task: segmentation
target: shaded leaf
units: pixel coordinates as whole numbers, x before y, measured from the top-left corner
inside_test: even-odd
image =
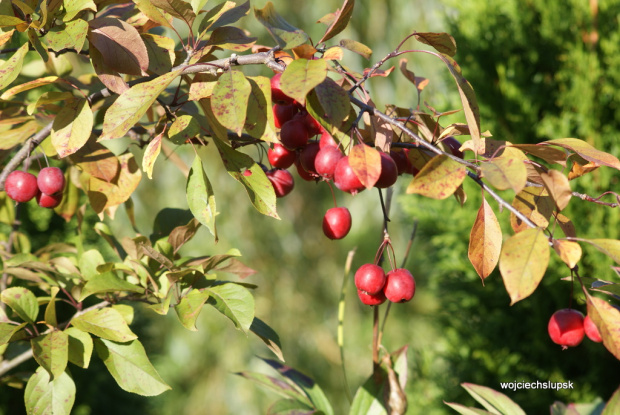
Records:
[[[137,336],[131,331],[123,317],[117,310],[108,307],[101,309],[97,309],[89,311],[72,319],[71,324],[79,330],[90,333],[96,336],[113,341],[125,342],[137,339]]]
[[[12,83],[17,77],[21,73],[24,58],[29,48],[29,44],[25,43],[7,60],[0,65],[0,90],[4,89]]]
[[[549,220],[555,207],[554,202],[543,187],[527,187],[517,194],[512,204],[514,208],[538,226],[545,229],[549,224]],[[515,215],[511,212],[511,226],[516,233],[529,228],[529,226]]]
[[[316,60],[298,59],[290,63],[282,74],[280,84],[282,91],[288,96],[293,98],[302,105],[305,105],[306,96],[309,92],[326,79],[327,75],[327,65],[326,61],[321,59]]]
[[[1,95],[0,94],[0,99],[7,100],[16,95],[22,92],[37,88],[43,86],[58,82],[59,78],[56,76],[47,76],[12,87],[7,90]]]
[[[207,12],[205,17],[201,23],[199,29],[200,32],[211,30],[234,23],[249,13],[250,6],[250,2],[249,0],[244,3],[235,7],[235,3],[228,1],[219,4]]]
[[[88,22],[82,19],[75,19],[63,25],[53,27],[45,36],[45,41],[51,49],[57,52],[64,49],[73,49],[79,53],[82,49],[86,39],[89,27]]]
[[[499,261],[499,269],[503,279],[507,291],[511,299],[511,305],[527,297],[533,293],[542,279],[549,263],[549,248],[548,239],[541,228],[530,228],[522,231],[512,236],[504,242]]]
[[[68,361],[82,368],[88,368],[93,350],[93,340],[89,334],[74,327],[70,327],[64,331],[68,336]]]
[[[499,190],[511,189],[517,194],[521,192],[526,185],[527,179],[527,170],[524,161],[525,157],[521,151],[515,149],[507,148],[501,156],[482,164],[481,168],[484,178],[488,180],[490,184]]]
[[[547,145],[553,145],[568,149],[573,151],[586,160],[602,165],[604,165],[618,169],[620,169],[620,161],[614,156],[608,153],[606,153],[595,148],[586,142],[582,140],[574,138],[561,138],[563,139],[558,139],[546,141],[540,144]]]
[[[83,288],[79,296],[79,301],[82,301],[92,294],[112,293],[119,292],[131,292],[140,294],[144,293],[144,288],[138,286],[118,277],[115,273],[110,271],[98,274],[89,279]]]
[[[256,334],[267,346],[281,361],[284,361],[283,353],[281,349],[281,345],[280,341],[279,336],[273,329],[260,319],[255,316],[250,327],[250,331]]]
[[[323,43],[337,35],[343,31],[347,26],[351,18],[355,4],[355,0],[344,0],[342,7],[336,11],[333,15],[333,22],[330,24],[322,38],[317,42],[318,44]]]
[[[129,86],[125,81],[121,74],[110,67],[105,63],[103,55],[94,47],[89,50],[92,65],[100,81],[111,91],[117,94],[121,94],[128,90]]]
[[[231,273],[236,275],[243,279],[248,277],[256,273],[257,271],[247,266],[240,261],[232,257],[225,265],[221,266],[217,266],[215,269],[221,272]]]
[[[215,116],[221,125],[233,131],[241,136],[245,122],[249,99],[252,89],[251,85],[244,75],[242,71],[229,70],[221,75],[213,90],[211,98],[211,107]]]
[[[271,1],[266,3],[263,9],[254,8],[254,14],[257,19],[267,30],[278,44],[284,49],[291,49],[308,41],[309,37],[305,32],[292,26],[277,13]]]
[[[76,152],[85,145],[90,137],[92,131],[94,120],[93,113],[87,99],[76,99],[65,104],[54,119],[51,134],[51,138],[52,144],[61,158],[72,154]]]
[[[63,331],[55,331],[31,339],[34,360],[50,374],[51,379],[56,379],[64,373],[68,362],[68,335]]]
[[[177,117],[168,130],[168,137],[174,144],[180,145],[197,136],[201,130],[200,124],[195,116],[185,114]]]
[[[431,157],[407,188],[407,193],[414,193],[436,199],[444,199],[452,195],[462,183],[467,174],[466,167],[445,155]],[[411,151],[409,157],[413,156]]]
[[[524,411],[513,401],[505,395],[490,388],[469,383],[464,383],[460,385],[475,399],[488,410],[494,413],[509,415],[526,415]]]
[[[483,202],[479,210],[470,234],[468,257],[478,274],[483,280],[490,275],[498,263],[501,250],[502,240],[502,233],[501,228],[494,212],[483,196]]]
[[[0,346],[4,346],[11,340],[12,336],[28,324],[24,322],[18,325],[15,325],[10,323],[0,322]]]
[[[599,331],[603,340],[603,343],[610,353],[620,360],[620,311],[604,300],[587,294],[587,313]]]
[[[620,413],[620,388],[618,388],[614,393],[610,399],[605,407],[605,408],[601,414],[602,415],[613,415],[619,413]]]
[[[205,291],[193,290],[182,298],[180,302],[175,306],[175,310],[182,325],[189,330],[193,331],[197,330],[195,323],[202,309],[204,304],[209,299],[209,293]]]
[[[568,178],[560,172],[556,170],[548,170],[547,173],[541,173],[540,176],[545,186],[559,211],[563,210],[568,204],[572,196],[572,192]]]
[[[238,375],[256,383],[257,384],[266,388],[286,398],[292,398],[293,400],[303,402],[310,406],[311,404],[307,397],[300,392],[291,382],[275,377],[253,372],[239,372]]]
[[[200,226],[200,222],[196,218],[192,218],[187,224],[175,227],[170,233],[167,240],[171,245],[175,253],[187,242],[194,237],[197,231]]]
[[[349,163],[355,174],[363,185],[368,189],[372,188],[380,177],[381,171],[381,158],[379,152],[374,148],[361,143],[352,147],[349,154]]]
[[[421,33],[417,32],[414,35],[415,39],[422,43],[426,44],[431,46],[439,52],[447,55],[453,57],[456,53],[456,43],[454,39],[450,34],[443,32],[439,33],[429,32],[425,32]]]
[[[127,343],[118,343],[104,339],[95,339],[95,348],[99,357],[101,358],[111,374],[122,389],[128,392],[135,393],[144,396],[156,396],[171,388],[161,378],[150,362],[141,343],[137,339]]]
[[[609,257],[613,260],[618,264],[620,264],[620,240],[606,239],[584,239],[583,241],[591,244],[597,248],[600,251]]]
[[[190,4],[183,0],[151,0],[151,3],[155,6],[163,10],[173,16],[185,22],[190,30],[196,17],[196,16]]]
[[[247,116],[244,127],[246,132],[253,137],[268,142],[279,142],[276,133],[272,108],[270,80],[268,78],[260,76],[261,77],[248,77],[251,87],[251,93],[248,101]]]
[[[249,290],[239,284],[231,283],[226,283],[209,287],[206,291],[210,296],[209,303],[233,322],[237,328],[247,334],[254,319],[254,299]]]
[[[269,408],[266,415],[309,415],[316,414],[316,411],[310,406],[305,403],[298,400],[290,399],[282,399],[275,402]]]
[[[175,59],[175,55],[174,51],[175,47],[175,41],[172,39],[167,37],[149,33],[141,33],[140,35],[147,50],[149,63],[148,70],[156,74],[162,75],[170,71],[173,66]]]
[[[239,52],[248,50],[256,43],[257,38],[247,36],[245,31],[239,28],[230,26],[226,26],[215,29],[209,38],[207,45],[212,46],[216,46],[223,49]]]
[[[162,12],[156,8],[152,1],[148,0],[134,0],[134,2],[140,11],[151,20],[157,23],[162,26],[172,28],[172,25],[168,21]]]
[[[108,149],[99,143],[91,142],[87,142],[80,150],[71,156],[71,161],[76,164],[79,169],[97,178],[107,182],[111,182],[116,179],[120,169],[119,159]]]
[[[10,287],[5,289],[1,292],[0,299],[6,304],[23,320],[33,325],[37,320],[39,310],[39,306],[35,295],[29,290],[23,287]]]
[[[196,155],[188,177],[186,188],[187,199],[190,210],[196,219],[202,224],[206,226],[214,237],[216,242],[218,241],[217,230],[215,221],[217,214],[215,196],[210,182],[204,171],[202,161],[197,153]]]
[[[550,163],[559,164],[566,167],[566,162],[568,155],[566,151],[555,148],[550,146],[538,144],[511,144],[511,146],[519,149],[527,153],[540,158]]]
[[[117,157],[120,167],[118,175],[113,182],[107,182],[95,177],[90,177],[88,181],[86,190],[92,207],[97,213],[102,213],[105,209],[119,205],[127,201],[140,182],[142,176],[141,171],[137,165],[135,158],[130,152]]]
[[[494,415],[493,413],[488,411],[476,408],[471,407],[467,407],[461,404],[444,402],[444,403],[457,412],[462,415]]]
[[[74,381],[68,373],[64,372],[54,380],[50,379],[50,375],[47,371],[40,367],[30,378],[27,383],[25,388],[24,395],[26,410],[29,415],[46,415],[50,414],[59,415],[69,415],[74,404],[76,389]]]
[[[330,78],[325,78],[325,80],[315,87],[314,92],[324,111],[324,118],[328,120],[331,125],[340,126],[349,117],[351,110],[351,106],[349,97],[347,91]]]

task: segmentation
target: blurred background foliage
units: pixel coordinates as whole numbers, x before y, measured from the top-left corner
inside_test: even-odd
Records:
[[[419,226],[407,266],[415,276],[419,287],[412,303],[392,307],[383,343],[390,351],[409,344],[409,414],[451,414],[442,401],[475,404],[458,384],[469,381],[498,389],[500,381],[574,381],[575,390],[541,390],[503,391],[530,413],[546,413],[552,401],[591,402],[599,398],[607,400],[620,383],[620,364],[601,345],[585,340],[581,346],[563,352],[547,338],[546,322],[554,311],[568,306],[571,292],[567,268],[554,258],[537,293],[511,307],[497,271],[482,285],[467,258],[469,232],[482,198],[478,187],[466,182],[468,200],[462,209],[454,199],[435,201],[405,194],[407,179],[401,178],[394,190],[390,230],[399,264],[415,221]],[[346,51],[345,64],[360,71],[385,55],[412,31],[446,31],[455,37],[458,47],[456,58],[476,92],[481,110],[482,127],[498,139],[534,143],[555,138],[578,137],[618,156],[620,61],[619,0],[565,1],[474,0],[458,1],[357,0],[351,24],[341,36],[365,43],[375,51],[370,62]],[[323,387],[339,415],[349,411],[336,339],[338,301],[347,252],[356,250],[352,269],[372,260],[381,241],[382,215],[376,191],[365,191],[356,196],[337,194],[338,203],[351,209],[354,222],[350,235],[340,242],[327,241],[321,230],[322,215],[333,203],[328,186],[296,180],[295,191],[277,204],[282,221],[263,217],[252,208],[242,187],[226,174],[213,147],[200,150],[217,197],[219,244],[203,228],[182,253],[189,255],[217,254],[238,247],[246,264],[259,271],[247,281],[256,284],[256,314],[279,333],[287,363],[314,378]],[[155,365],[173,389],[159,397],[143,398],[121,391],[99,363],[92,362],[101,371],[72,369],[78,388],[75,414],[263,414],[276,397],[233,373],[248,370],[270,373],[258,356],[269,357],[269,351],[253,337],[246,338],[220,315],[206,310],[199,319],[197,333],[183,329],[172,311],[166,319],[139,308],[135,325]],[[151,180],[144,178],[133,199],[138,230],[145,235],[152,234],[156,215],[163,208],[187,209],[184,178],[172,164],[159,160]],[[371,373],[371,309],[361,306],[349,280],[345,321],[345,357],[351,392]],[[421,98],[440,111],[461,107],[454,82],[441,62],[424,54],[408,54],[409,69],[431,80]],[[618,211],[573,199],[565,214],[574,219],[579,236],[618,238]],[[325,29],[314,21],[341,6],[340,0],[301,3],[275,0],[274,6],[290,23],[307,31],[316,40]],[[372,78],[368,86],[379,109],[390,103],[409,108],[416,105],[416,91],[397,70],[388,78]],[[31,208],[24,216],[26,229],[37,234],[32,247],[75,235],[75,219],[68,224]],[[618,187],[619,172],[603,168],[588,177],[573,181],[574,189],[594,196]],[[608,261],[586,247],[580,274],[617,281]],[[23,411],[21,393],[5,389],[0,391],[0,414],[17,414]],[[111,224],[117,236],[135,236],[123,208]],[[265,44],[273,43],[251,15],[241,22]],[[110,253],[86,226],[86,242]],[[505,234],[511,233],[507,212],[497,213]],[[189,166],[194,155],[191,149],[176,150]],[[582,295],[576,294],[576,307],[585,312]],[[465,121],[460,113],[444,123]],[[246,149],[251,156],[260,157],[256,149]],[[420,48],[410,39],[406,48]],[[252,4],[263,8],[263,1]]]

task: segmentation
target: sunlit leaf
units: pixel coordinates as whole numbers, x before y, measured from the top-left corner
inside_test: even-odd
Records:
[[[620,240],[606,239],[588,239],[583,241],[590,243],[600,251],[609,257],[617,263],[620,264]]]
[[[511,305],[527,297],[533,293],[542,279],[549,263],[549,245],[547,237],[541,228],[532,228],[520,232],[512,236],[504,242],[499,261],[499,269],[503,279],[507,291],[511,299]]]
[[[505,395],[490,388],[469,383],[464,383],[460,385],[475,399],[489,411],[500,414],[507,415],[525,415],[525,412],[513,401]]]
[[[144,172],[146,172],[149,179],[152,179],[152,173],[155,162],[161,150],[161,142],[163,133],[160,133],[152,139],[147,146],[144,152],[142,162],[142,167]]]
[[[348,39],[344,39],[339,42],[340,46],[361,56],[369,60],[373,52],[370,48],[363,44],[359,42],[352,40]]]
[[[65,7],[65,14],[63,17],[63,21],[68,22],[73,20],[79,14],[87,10],[94,12],[98,11],[97,10],[97,6],[93,0],[76,0],[72,1],[62,2]]]
[[[74,327],[71,327],[65,330],[65,331],[68,336],[68,361],[82,368],[88,368],[94,347],[92,338],[89,334]]]
[[[250,331],[256,334],[267,346],[281,361],[284,361],[283,353],[281,349],[281,345],[279,335],[268,325],[255,316],[250,327]]]
[[[373,187],[381,175],[381,160],[380,153],[374,148],[361,143],[352,147],[349,156],[349,163],[355,174],[363,185],[368,189]]]
[[[513,207],[539,227],[546,228],[549,224],[549,219],[554,210],[555,206],[553,201],[546,191],[544,187],[527,187],[517,195],[512,204]],[[529,228],[528,224],[524,222],[511,212],[511,226],[516,233]]]
[[[138,286],[118,277],[115,273],[110,271],[98,274],[89,279],[88,281],[82,289],[79,297],[79,301],[82,301],[92,294],[96,294],[118,292],[131,292],[140,294],[144,293],[144,288]]]
[[[280,87],[287,96],[294,98],[298,102],[303,105],[305,104],[306,96],[309,92],[326,79],[327,73],[327,65],[326,61],[320,59],[316,60],[298,59],[290,63],[282,74]]]
[[[72,319],[71,324],[75,327],[83,331],[105,339],[121,342],[126,342],[138,338],[130,329],[120,313],[116,310],[108,307],[101,309],[97,309],[89,311]]]
[[[159,10],[155,6],[152,1],[148,0],[134,0],[134,2],[140,11],[151,20],[157,23],[162,26],[172,28],[171,24],[166,18],[163,13]]]
[[[62,26],[56,26],[51,28],[44,38],[48,46],[54,51],[58,52],[64,49],[73,49],[79,53],[82,49],[86,39],[89,25],[84,19],[76,19],[66,23]]]
[[[599,330],[605,346],[611,354],[620,360],[620,311],[604,300],[587,294],[587,313],[590,317],[595,325]]]
[[[247,77],[252,87],[248,102],[247,116],[244,127],[246,132],[253,137],[268,142],[279,142],[276,133],[272,108],[270,81],[267,77]]]
[[[355,0],[344,0],[342,7],[337,10],[334,14],[334,21],[330,24],[322,38],[317,42],[318,44],[323,43],[337,35],[343,31],[347,26],[351,18],[355,4]]]
[[[250,292],[244,287],[238,284],[230,283],[217,285],[207,288],[206,291],[210,296],[209,303],[233,322],[237,328],[247,334],[254,319],[254,298]]]
[[[435,199],[444,199],[452,195],[458,188],[464,180],[467,174],[466,167],[445,155],[439,155],[431,158],[424,166],[407,188],[407,193],[414,193]]]
[[[205,291],[193,290],[182,298],[180,302],[175,306],[175,310],[182,325],[189,330],[196,331],[197,329],[195,325],[197,319],[202,309],[204,304],[209,299],[209,293]]]
[[[34,359],[50,374],[52,379],[56,379],[65,371],[68,361],[68,337],[65,332],[56,330],[50,333],[35,337],[31,341]]]
[[[263,9],[254,8],[254,14],[257,19],[267,30],[278,44],[284,49],[291,49],[302,44],[307,42],[309,38],[307,34],[291,25],[277,13],[271,1],[266,3]]]
[[[493,159],[481,165],[483,176],[491,185],[499,190],[511,189],[517,194],[521,192],[526,185],[527,179],[527,171],[524,162],[525,157],[521,151],[514,149],[507,148],[502,156]]]
[[[333,126],[340,126],[349,117],[351,108],[350,100],[347,92],[334,81],[330,78],[324,78],[326,79],[314,88],[314,92],[324,111],[324,116]]]
[[[163,10],[173,16],[185,22],[190,30],[196,17],[196,16],[190,4],[183,0],[151,0],[151,3],[155,6]]]
[[[581,258],[582,252],[581,246],[578,243],[566,240],[553,239],[553,247],[556,252],[560,257],[564,263],[568,265],[569,268],[573,269],[577,264]]]
[[[249,98],[252,88],[242,71],[230,70],[222,74],[214,88],[211,98],[211,107],[215,116],[221,125],[233,131],[241,137],[246,118]]]
[[[98,214],[108,208],[120,205],[128,200],[135,190],[140,182],[142,176],[140,170],[132,153],[127,153],[118,157],[118,161],[120,166],[119,172],[112,182],[108,182],[91,176],[88,181],[87,193],[92,207]]]
[[[2,290],[0,297],[1,301],[7,305],[23,320],[31,324],[38,320],[37,319],[39,307],[36,297],[31,291],[24,287],[10,287]]]
[[[40,367],[36,371],[27,382],[24,393],[24,397],[26,409],[29,415],[46,415],[50,414],[59,415],[70,415],[75,399],[76,389],[74,381],[68,373],[64,372],[59,376],[52,380],[48,372]]]
[[[20,73],[22,68],[24,58],[29,48],[29,44],[25,43],[7,60],[0,64],[0,90],[4,89],[14,81]]]
[[[556,170],[548,170],[548,173],[541,173],[540,175],[549,194],[554,201],[559,211],[563,210],[568,204],[572,196],[572,192],[568,178],[563,174]]]
[[[447,55],[453,57],[456,53],[456,43],[454,39],[450,34],[443,32],[439,33],[429,32],[420,33],[419,31],[414,34],[415,39],[422,43],[426,44],[431,46],[439,52]]]
[[[149,63],[148,70],[161,75],[170,72],[175,60],[175,55],[174,51],[175,47],[175,41],[170,38],[149,33],[141,33],[140,35],[144,43],[147,50]]]
[[[618,169],[620,169],[620,162],[617,157],[605,152],[599,150],[582,140],[574,138],[563,138],[561,139],[557,139],[546,141],[540,144],[553,145],[568,149],[573,151],[586,160],[602,165],[604,165]]]
[[[12,336],[28,324],[24,322],[18,325],[12,324],[10,323],[0,322],[0,346],[6,345],[10,340]]]
[[[74,153],[80,149],[88,140],[92,131],[94,120],[93,113],[87,99],[76,99],[69,102],[65,105],[54,119],[51,135],[52,139],[52,143],[58,154],[62,158]]]
[[[48,76],[24,83],[8,89],[1,96],[0,94],[0,99],[7,100],[16,95],[22,92],[57,82],[60,79],[56,76]]]
[[[198,155],[196,155],[189,174],[186,187],[186,191],[187,199],[190,210],[196,219],[202,224],[206,226],[214,237],[216,242],[218,239],[215,219],[217,214],[215,196],[210,182],[204,171],[202,161]]]
[[[611,398],[608,402],[603,411],[600,415],[613,415],[619,413],[620,413],[620,388],[618,388],[614,393]]]
[[[502,233],[501,228],[495,214],[484,197],[483,202],[479,210],[470,234],[468,256],[477,273],[483,280],[490,275],[498,263],[501,250],[502,240]]]

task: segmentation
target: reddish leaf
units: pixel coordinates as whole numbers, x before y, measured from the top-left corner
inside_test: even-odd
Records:
[[[422,91],[428,84],[429,80],[425,78],[415,76],[415,74],[407,69],[407,59],[403,58],[399,60],[399,68],[404,76],[412,83],[413,83],[418,91]],[[450,133],[445,135],[451,135]]]
[[[379,152],[374,148],[361,143],[352,147],[349,156],[349,162],[354,172],[364,186],[368,189],[372,188],[379,178],[381,171],[381,158]]]
[[[607,301],[587,294],[587,312],[594,323],[599,330],[605,346],[616,358],[620,360],[620,311],[611,305]]]
[[[336,11],[333,15],[334,19],[331,23],[326,32],[321,39],[317,43],[322,43],[332,38],[343,31],[347,26],[351,18],[355,4],[355,0],[345,0],[341,8]]]
[[[415,177],[407,189],[407,193],[416,193],[428,197],[436,199],[444,199],[452,195],[458,188],[464,180],[467,174],[467,170],[465,166],[444,155],[432,157],[432,158]]]
[[[148,53],[143,41],[138,32],[135,28],[127,23],[115,18],[102,17],[94,19],[89,22],[90,29],[88,37],[92,47],[95,47],[101,54],[106,65],[116,71],[122,73],[134,75],[145,75],[149,65]]]
[[[487,278],[496,266],[499,260],[502,242],[502,233],[501,228],[495,214],[484,197],[483,202],[479,210],[470,234],[468,257],[470,261],[483,281]]]
[[[537,144],[513,144],[512,146],[532,155],[542,159],[550,163],[559,164],[566,167],[566,162],[568,155],[566,151],[555,148],[550,146]]]
[[[548,265],[550,256],[548,240],[542,228],[530,228],[514,235],[505,241],[500,255],[499,264],[499,269],[503,279],[507,291],[511,299],[511,305],[527,297],[533,293],[539,284],[543,277]]]
[[[190,4],[182,0],[151,0],[152,4],[168,13],[173,16],[185,22],[190,30],[196,17],[196,16]]]
[[[130,88],[129,86],[124,80],[122,76],[107,65],[104,61],[104,59],[100,52],[94,47],[90,49],[91,62],[96,73],[100,81],[111,91],[117,94],[121,94]]]
[[[422,43],[426,44],[435,48],[438,52],[443,53],[449,56],[454,56],[456,53],[456,43],[453,37],[447,33],[439,33],[428,32],[424,33],[417,33],[414,35],[417,40]]]
[[[601,166],[599,164],[592,162],[583,165],[578,163],[579,162],[574,162],[569,173],[568,178],[570,180],[580,177],[595,170]]]
[[[109,182],[115,179],[119,171],[120,167],[119,161],[113,153],[101,144],[91,142],[87,144],[79,151],[70,157],[71,161],[77,165],[81,170],[96,178]]]
[[[586,142],[575,138],[565,138],[561,139],[558,139],[547,141],[541,144],[558,146],[573,151],[583,158],[591,162],[615,168],[620,170],[620,161],[614,156],[608,153],[598,150]]]

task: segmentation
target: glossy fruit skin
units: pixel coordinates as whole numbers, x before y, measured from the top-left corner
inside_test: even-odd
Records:
[[[277,73],[270,79],[272,99],[273,102],[280,105],[289,105],[295,103],[294,99],[286,95],[281,89],[280,83],[281,79],[281,73]]]
[[[326,146],[331,146],[338,147],[338,144],[331,134],[325,130],[323,130],[320,137],[319,142],[320,148],[322,148]]]
[[[37,180],[38,187],[41,192],[48,195],[52,195],[60,193],[64,190],[65,184],[65,178],[63,173],[61,169],[56,167],[48,167],[41,169],[38,175]]]
[[[584,320],[584,331],[587,337],[591,340],[598,343],[602,342],[602,338],[598,329],[594,323],[590,318],[588,314]]]
[[[336,240],[344,238],[350,231],[352,223],[352,219],[349,210],[345,207],[335,207],[328,210],[324,216],[323,221],[323,229],[324,233],[329,239]]]
[[[396,182],[398,175],[398,169],[396,164],[392,158],[389,154],[384,152],[380,152],[381,160],[381,173],[379,178],[375,184],[375,187],[380,188],[387,188],[391,186]]]
[[[407,173],[410,165],[408,158],[404,148],[403,151],[390,150],[390,155],[394,161],[397,167],[398,175],[401,175]]]
[[[379,305],[386,301],[386,297],[383,291],[373,295],[357,289],[358,296],[361,302],[366,305],[374,306]]]
[[[272,166],[278,168],[282,169],[286,169],[292,166],[296,158],[296,153],[288,149],[281,145],[276,143],[273,148],[268,149],[268,159]]]
[[[584,317],[582,313],[573,309],[562,309],[555,312],[551,317],[548,324],[548,332],[551,339],[554,343],[561,345],[564,349],[568,347],[574,347],[580,344],[583,339],[585,334],[584,327]]]
[[[63,197],[62,193],[51,195],[45,193],[39,192],[36,196],[37,203],[40,207],[47,208],[51,209],[57,207],[62,201]]]
[[[8,174],[5,184],[5,190],[9,198],[17,202],[24,203],[29,201],[35,197],[39,191],[37,183],[37,178],[32,174],[24,171],[16,170]]]
[[[383,290],[387,299],[395,303],[408,302],[414,297],[416,287],[415,280],[409,270],[402,268],[398,268],[391,271],[386,274],[386,282]]]
[[[292,119],[283,125],[280,132],[280,140],[283,146],[290,150],[295,150],[304,146],[308,143],[309,137],[307,128],[304,122],[298,119]]]
[[[274,170],[267,171],[266,174],[273,186],[275,191],[276,197],[280,198],[286,196],[293,190],[294,186],[294,180],[290,172],[286,170],[278,169],[272,169]]]
[[[303,120],[307,127],[309,134],[311,137],[322,133],[322,127],[307,111],[303,111],[299,113],[298,117]]]
[[[365,188],[353,170],[349,163],[349,157],[345,156],[337,162],[334,172],[334,183],[339,190],[353,194],[357,193]]]
[[[333,179],[335,170],[337,164],[344,156],[337,147],[333,146],[325,146],[320,149],[316,156],[314,165],[316,170],[317,174],[329,180]]]
[[[276,128],[280,128],[288,121],[294,118],[294,117],[298,112],[298,108],[294,105],[288,105],[274,104],[273,109],[274,121]]]
[[[301,164],[299,157],[297,157],[294,163],[298,173],[301,178],[306,181],[315,181],[318,177],[306,171]]]
[[[316,171],[315,163],[317,155],[320,149],[318,142],[314,141],[310,142],[302,148],[299,155],[299,159],[302,167],[309,173],[312,175],[318,175]]]
[[[354,279],[356,288],[368,294],[375,295],[383,291],[386,281],[386,275],[383,269],[377,265],[368,263],[363,265],[356,271]]]

